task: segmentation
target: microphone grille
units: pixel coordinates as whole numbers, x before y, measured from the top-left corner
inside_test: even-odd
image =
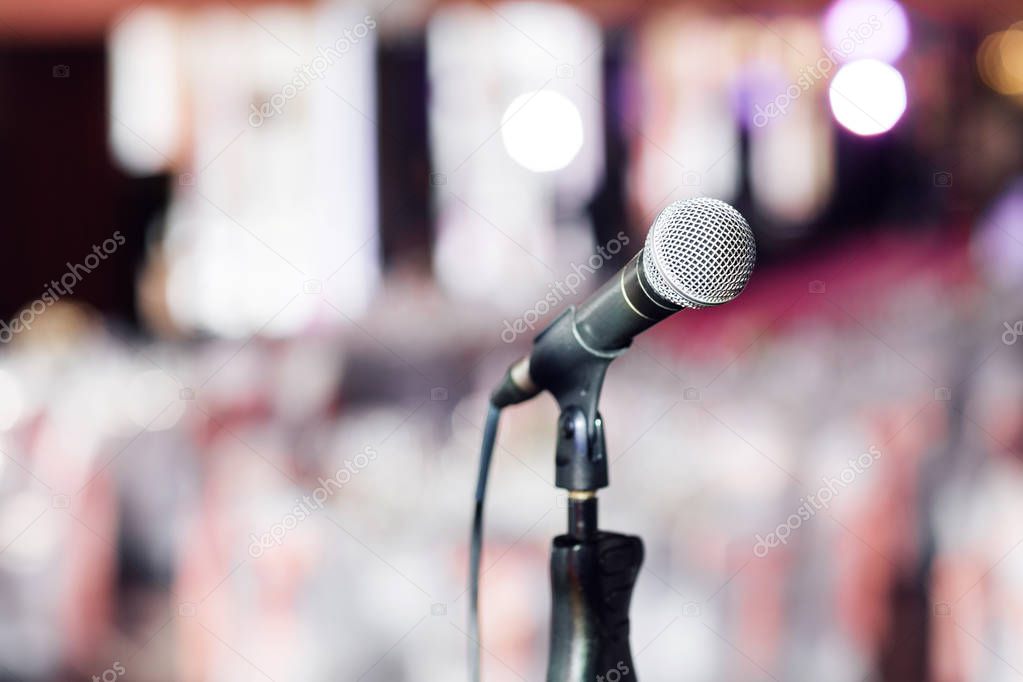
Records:
[[[648,233],[643,254],[643,265],[649,284],[657,294],[677,305],[692,308],[700,308],[726,303],[740,294],[750,278],[756,257],[756,247],[751,228],[741,214],[727,203],[712,198],[695,198],[675,202],[661,211]]]

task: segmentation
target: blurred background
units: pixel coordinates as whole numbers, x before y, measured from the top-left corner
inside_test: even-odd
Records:
[[[1023,83],[1023,11],[1016,0],[884,0],[693,2],[323,2],[42,0],[0,3],[0,188],[6,260],[0,276],[0,676],[2,681],[466,680],[466,565],[471,502],[487,393],[507,365],[562,308],[581,300],[640,248],[651,219],[670,201],[708,195],[736,205],[758,237],[758,266],[745,293],[729,306],[679,314],[641,338],[610,370],[603,397],[613,484],[601,494],[603,527],[643,536],[648,552],[632,607],[633,677],[656,680],[1001,681],[1023,678]],[[565,529],[565,494],[553,486],[554,403],[546,397],[506,412],[492,474],[482,588],[485,680],[543,680],[547,654],[549,541]]]

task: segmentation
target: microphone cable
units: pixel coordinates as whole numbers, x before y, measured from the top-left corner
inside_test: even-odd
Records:
[[[483,508],[489,471],[496,439],[501,408],[490,402],[481,447],[477,484],[475,494],[475,505],[470,544],[469,567],[469,658],[470,682],[480,682],[481,641],[479,623],[479,584],[482,547],[483,517]]]

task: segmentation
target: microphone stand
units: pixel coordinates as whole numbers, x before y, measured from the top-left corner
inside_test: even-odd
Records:
[[[640,537],[599,530],[597,519],[597,490],[608,486],[608,470],[603,419],[596,408],[607,365],[625,349],[607,353],[587,348],[574,330],[574,309],[568,309],[542,333],[536,347],[546,349],[532,356],[530,371],[553,394],[561,408],[556,446],[556,486],[568,491],[568,532],[553,539],[550,559],[552,606],[547,682],[616,682],[623,679],[636,680],[629,642],[629,608],[633,589],[643,558],[643,545]]]
[[[568,490],[568,531],[553,539],[550,563],[552,595],[552,611],[547,682],[588,682],[622,679],[635,673],[629,643],[629,609],[632,592],[643,558],[643,544],[639,537],[598,530],[596,489],[574,489],[559,481],[558,486]],[[563,433],[559,438],[559,454],[567,442],[573,446],[572,456],[564,464],[565,469],[606,479],[607,472],[606,456],[593,461],[590,456],[591,449],[574,449],[576,442],[590,444],[589,439],[574,440],[574,432]],[[561,426],[576,422],[578,416],[571,410],[562,411]],[[602,423],[599,416],[595,424],[603,448]],[[559,463],[559,478],[563,466]]]

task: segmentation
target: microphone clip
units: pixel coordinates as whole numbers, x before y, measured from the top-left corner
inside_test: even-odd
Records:
[[[607,455],[603,420],[598,410],[600,394],[608,365],[627,348],[622,348],[611,352],[599,351],[587,346],[579,336],[575,322],[575,306],[568,308],[537,336],[529,362],[529,372],[536,385],[550,392],[560,407],[555,458],[556,473],[555,482],[557,487],[575,491],[596,490],[608,486]]]

